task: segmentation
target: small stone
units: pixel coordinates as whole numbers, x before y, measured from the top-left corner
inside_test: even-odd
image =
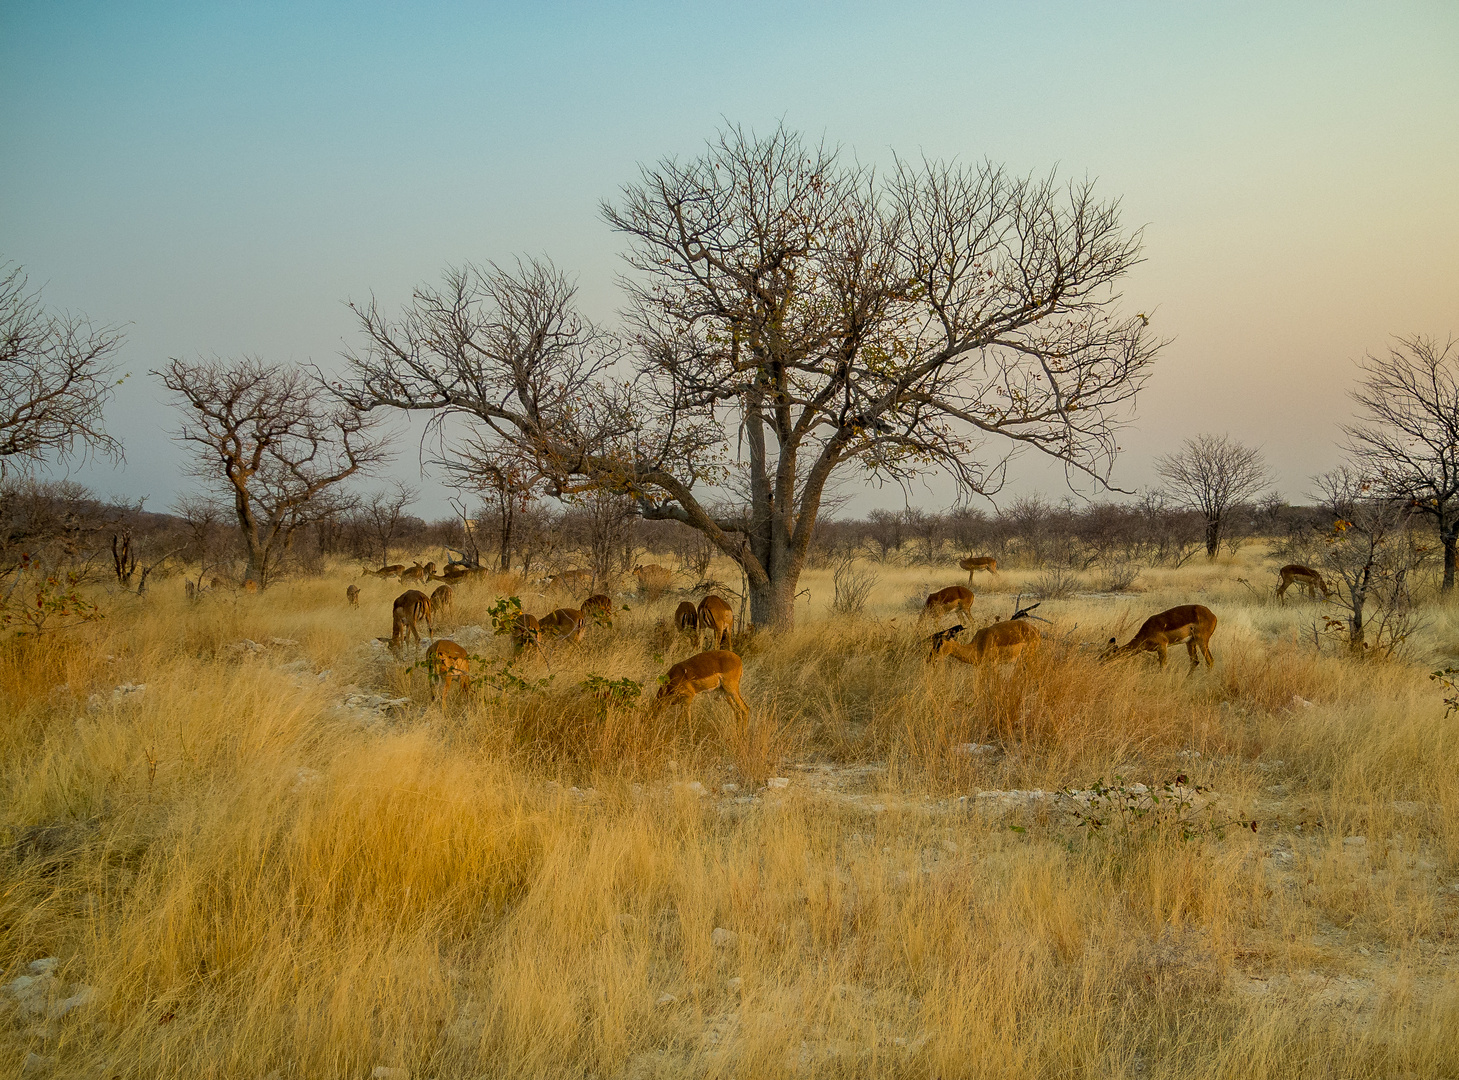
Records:
[[[1177,751],[1177,757],[1187,761],[1192,761],[1199,760],[1201,756],[1200,752],[1192,749]]]
[[[725,985],[728,992],[737,993],[742,989],[743,979],[739,977],[735,977],[728,980]]]
[[[953,752],[966,756],[981,756],[996,753],[998,748],[990,744],[963,743],[956,746]]]
[[[766,784],[767,788],[774,790],[779,790],[787,788],[790,782],[788,778],[782,777],[772,777],[767,780]]]
[[[731,948],[738,942],[738,933],[723,927],[716,927],[711,934],[711,945],[716,948]]]
[[[1310,708],[1314,707],[1314,703],[1296,694],[1294,694],[1291,700],[1291,704],[1293,708]]]
[[[31,961],[28,965],[28,970],[34,975],[41,975],[52,972],[59,964],[59,959],[55,957],[46,957]]]
[[[21,1075],[32,1074],[51,1067],[54,1063],[54,1058],[31,1052],[25,1058],[21,1068]]]
[[[1363,956],[1370,956],[1370,950],[1364,947],[1360,946],[1356,949],[1358,953]]]
[[[51,1005],[47,1010],[47,1016],[51,1019],[60,1019],[75,1009],[90,1003],[96,993],[93,988],[82,985],[78,985],[72,995]]]
[[[733,793],[738,791],[740,787],[736,784],[731,782],[722,785],[721,790],[724,793]]]
[[[299,644],[297,640],[280,637],[270,637],[269,644],[276,647],[294,647]]]
[[[677,1003],[678,999],[676,996],[670,993],[663,993],[657,998],[655,1003],[656,1007],[661,1008],[669,1007]]]
[[[701,797],[706,796],[708,792],[704,785],[698,781],[693,781],[686,785],[689,792]]]
[[[870,807],[871,810],[876,813],[882,813],[886,808],[884,803],[873,803]]]
[[[1353,847],[1366,845],[1367,841],[1365,836],[1352,836],[1344,838],[1343,842],[1344,846],[1349,846]]]

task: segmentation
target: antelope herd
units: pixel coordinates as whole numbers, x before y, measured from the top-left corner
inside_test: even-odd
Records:
[[[687,711],[695,695],[719,689],[737,712],[748,719],[749,709],[739,690],[744,665],[733,649],[734,612],[728,601],[710,592],[697,605],[688,599],[677,604],[672,629],[691,636],[698,653],[672,665],[662,678],[656,706],[677,702]],[[380,638],[398,654],[408,636],[419,649],[421,621],[432,635],[436,623],[452,609],[455,583],[488,571],[452,562],[438,575],[435,562],[362,567],[361,575],[412,583],[443,582],[428,596],[417,588],[404,592],[393,601],[391,638]],[[1209,644],[1218,622],[1214,612],[1202,605],[1189,603],[1150,616],[1123,646],[1112,636],[1099,657],[1107,661],[1147,652],[1156,653],[1160,668],[1167,666],[1169,648],[1185,644],[1193,671],[1203,660],[1208,668],[1215,663]],[[928,661],[945,656],[970,664],[1001,664],[1027,659],[1038,651],[1044,639],[1028,608],[976,631],[966,645],[956,639],[966,628],[962,623],[932,634]],[[580,644],[590,623],[611,630],[613,603],[608,594],[594,593],[575,608],[562,606],[540,617],[522,611],[509,626],[514,655],[530,650],[545,656],[544,640]],[[975,596],[970,586],[977,571],[998,574],[996,558],[966,557],[957,564],[969,574],[969,586],[952,585],[930,593],[922,606],[921,619],[960,614],[971,617]],[[425,666],[432,688],[439,686],[443,701],[453,687],[469,687],[469,656],[457,642],[438,638],[426,650]],[[1282,602],[1294,583],[1311,598],[1331,598],[1332,590],[1322,575],[1308,567],[1292,563],[1279,569],[1276,596]],[[667,591],[672,573],[660,565],[637,566],[633,570],[641,594],[653,599]],[[596,583],[594,574],[571,569],[546,579],[545,583],[563,589],[582,589]],[[346,590],[349,605],[359,607],[361,589],[353,583]]]

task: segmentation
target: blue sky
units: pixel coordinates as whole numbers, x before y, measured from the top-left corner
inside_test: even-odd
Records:
[[[605,320],[615,312],[619,245],[596,212],[645,161],[694,153],[725,119],[766,129],[780,120],[878,164],[898,154],[993,159],[1017,169],[1092,176],[1146,232],[1146,262],[1130,277],[1125,295],[1173,341],[1142,399],[1116,478],[1127,487],[1151,483],[1150,461],[1199,431],[1224,431],[1265,447],[1285,493],[1299,497],[1310,474],[1333,466],[1355,360],[1399,333],[1459,334],[1459,4],[1402,4],[578,4],[0,4],[0,257],[24,264],[51,304],[127,325],[125,384],[109,420],[128,448],[125,468],[83,467],[80,480],[163,508],[189,483],[166,431],[174,422],[147,370],[175,355],[257,355],[332,364],[353,330],[343,301],[376,293],[390,307],[448,263],[544,253],[578,275],[584,307]],[[1015,469],[1014,490],[1060,490],[1062,477],[1031,462]],[[398,473],[420,484],[413,441],[404,439]],[[946,486],[934,483],[915,497],[932,506],[947,502]],[[883,491],[856,504],[900,504],[900,493]],[[418,509],[440,513],[444,500],[429,495]]]

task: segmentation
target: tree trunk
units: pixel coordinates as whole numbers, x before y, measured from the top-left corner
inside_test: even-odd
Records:
[[[500,515],[499,540],[499,568],[502,573],[510,572],[512,534],[513,530],[513,508],[509,502],[502,507]]]
[[[794,605],[798,581],[798,572],[758,585],[751,580],[749,586],[751,623],[756,626],[768,626],[780,631],[794,628]]]
[[[1212,559],[1216,557],[1219,547],[1221,535],[1221,520],[1217,518],[1208,518],[1206,522],[1205,541],[1208,558]]]
[[[1447,530],[1441,527],[1440,535],[1443,546],[1443,571],[1442,590],[1447,591],[1454,589],[1456,569],[1456,558],[1459,558],[1459,521]]]

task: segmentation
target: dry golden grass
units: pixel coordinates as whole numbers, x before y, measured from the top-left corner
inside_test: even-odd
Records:
[[[810,572],[794,633],[740,636],[751,723],[709,694],[689,714],[651,708],[656,677],[691,647],[662,626],[678,596],[615,612],[615,627],[518,665],[538,689],[433,702],[425,677],[371,642],[387,632],[395,584],[365,580],[359,610],[345,605],[346,575],[191,604],[167,581],[147,601],[109,596],[106,621],[44,641],[0,644],[0,819],[13,841],[0,859],[0,965],[8,982],[39,957],[59,957],[52,999],[86,984],[96,998],[53,1020],[0,993],[0,1075],[39,1075],[114,1077],[368,1077],[380,1065],[416,1076],[1388,1077],[1458,1076],[1459,731],[1425,672],[1450,658],[1459,614],[1435,603],[1411,662],[1355,663],[1302,637],[1317,605],[1270,603],[1235,580],[1270,587],[1257,549],[1231,560],[1142,575],[1137,593],[1046,602],[1048,641],[1031,662],[990,670],[924,660],[926,634],[908,600],[967,577],[955,567],[882,567],[865,617],[832,622],[830,572]],[[1183,840],[1172,827],[1084,834],[1045,800],[1001,813],[977,791],[1083,786],[1100,776],[1162,781],[1181,772],[1221,793],[1212,817],[1256,816],[1261,826]],[[1183,649],[1162,672],[1151,657],[1102,666],[1098,645],[1179,602],[1202,602],[1217,612],[1216,669],[1188,674]],[[537,614],[579,599],[506,578],[459,585],[446,632],[495,667],[511,650],[489,632],[488,608],[507,590]],[[1033,571],[978,578],[977,621],[1006,617]],[[580,688],[589,675],[644,683],[641,701],[620,707]]]

